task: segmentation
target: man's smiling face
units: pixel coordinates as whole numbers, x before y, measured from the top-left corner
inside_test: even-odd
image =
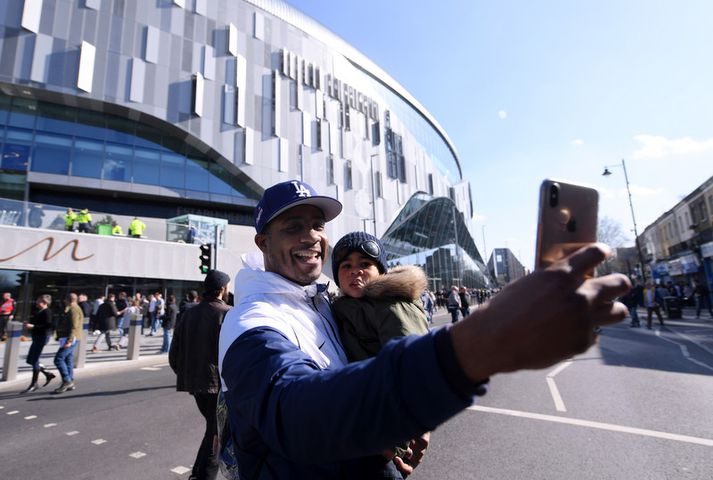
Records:
[[[284,212],[272,220],[265,228],[262,234],[255,235],[255,242],[264,255],[265,271],[276,273],[300,285],[307,285],[318,279],[321,273],[328,243],[325,233],[325,223],[323,211],[313,206],[307,205],[300,205]]]

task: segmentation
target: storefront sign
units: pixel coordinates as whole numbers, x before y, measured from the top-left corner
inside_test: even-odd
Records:
[[[0,225],[0,269],[23,270],[94,275],[106,275],[141,278],[161,278],[180,280],[203,280],[199,270],[199,250],[197,245],[120,237]]]
[[[709,242],[705,243],[700,246],[701,252],[701,256],[704,258],[713,257],[713,242]]]

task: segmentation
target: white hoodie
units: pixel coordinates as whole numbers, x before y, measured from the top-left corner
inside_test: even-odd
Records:
[[[347,359],[340,341],[337,325],[332,315],[328,301],[324,293],[325,285],[313,284],[302,286],[288,280],[278,274],[257,269],[243,268],[237,273],[235,281],[235,306],[226,315],[221,328],[219,347],[219,366],[221,366],[227,352],[234,341],[245,332],[256,327],[269,327],[281,332],[298,348],[313,359],[322,369],[346,366]]]

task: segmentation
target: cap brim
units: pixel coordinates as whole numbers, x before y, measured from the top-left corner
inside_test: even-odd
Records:
[[[333,198],[325,196],[312,196],[301,199],[289,204],[278,210],[263,224],[266,225],[271,221],[284,212],[297,206],[304,205],[311,205],[320,209],[324,214],[326,223],[336,218],[341,213],[343,206],[339,201]]]

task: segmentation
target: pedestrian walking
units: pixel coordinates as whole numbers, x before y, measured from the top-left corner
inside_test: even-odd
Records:
[[[100,332],[95,341],[91,352],[94,353],[98,352],[98,345],[101,343],[102,335],[105,337],[107,345],[107,350],[119,350],[119,344],[112,344],[111,337],[111,331],[116,329],[116,319],[118,315],[118,311],[115,302],[115,295],[111,292],[100,306],[97,313],[97,327]]]
[[[30,393],[35,391],[39,388],[38,383],[39,374],[42,373],[45,377],[45,381],[42,387],[47,386],[56,375],[48,371],[43,364],[40,363],[40,357],[44,347],[49,341],[53,326],[53,316],[50,307],[52,300],[50,295],[45,294],[39,296],[36,300],[37,311],[33,314],[31,322],[24,322],[24,328],[29,330],[31,333],[32,342],[26,359],[26,363],[32,366],[32,378],[30,386],[21,393]]]
[[[172,339],[173,329],[174,329],[179,311],[176,301],[175,295],[171,294],[168,297],[164,314],[161,318],[163,334],[163,341],[160,353],[168,353]]]
[[[78,343],[82,330],[83,313],[77,303],[78,299],[76,293],[69,293],[65,300],[66,305],[64,313],[57,326],[56,335],[59,345],[58,350],[54,358],[54,363],[61,375],[62,379],[62,384],[53,393],[60,394],[75,389],[73,373],[73,353]]]
[[[205,432],[193,466],[191,478],[212,480],[217,478],[218,468],[217,459],[213,451],[214,441],[217,437],[216,405],[220,384],[218,373],[218,340],[223,318],[230,308],[225,301],[228,296],[230,277],[219,270],[210,270],[205,276],[203,300],[197,305],[186,310],[178,319],[173,340],[169,352],[169,363],[177,376],[177,391],[189,392],[194,398],[198,408],[205,420]]]
[[[8,323],[13,320],[16,310],[16,303],[10,292],[5,292],[3,295],[3,299],[0,305],[0,341],[6,341],[8,337],[7,330]]]
[[[462,318],[466,318],[470,313],[470,307],[471,297],[469,292],[467,288],[461,285],[459,292],[459,297],[461,302],[460,311],[462,315]]]
[[[663,298],[660,289],[655,287],[651,282],[647,282],[646,287],[643,291],[643,299],[644,305],[647,311],[647,329],[652,329],[652,314],[656,315],[660,324],[664,326],[664,324],[660,310],[660,306],[663,305]]]
[[[452,324],[458,322],[458,317],[461,307],[461,301],[457,285],[456,287],[454,284],[451,288],[451,291],[447,298],[446,303],[447,310],[451,314]]]

